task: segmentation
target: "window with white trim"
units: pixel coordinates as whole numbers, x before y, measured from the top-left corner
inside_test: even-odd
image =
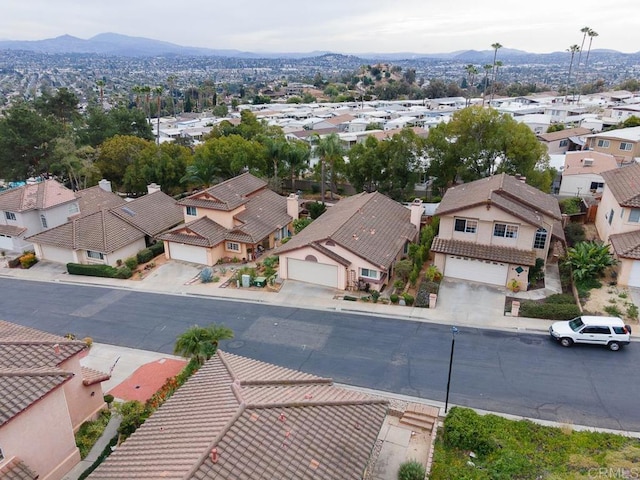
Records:
[[[75,214],[79,212],[79,205],[76,203],[71,203],[73,204],[69,204],[68,211],[69,214],[71,215]]]
[[[631,143],[625,142],[621,142],[620,145],[620,150],[627,151],[631,151],[633,147],[633,144]]]
[[[609,140],[605,140],[599,139],[597,142],[597,146],[603,148],[609,148],[610,144],[610,142]]]
[[[87,253],[87,257],[90,258],[100,260],[104,260],[105,256],[102,252],[90,251],[88,249]]]
[[[360,276],[366,278],[374,279],[378,279],[379,277],[379,273],[377,270],[365,268],[360,268]]]
[[[16,217],[15,213],[7,211],[5,213],[5,218],[8,220],[16,221]]]
[[[43,228],[48,228],[48,226],[47,221],[45,216],[41,214],[40,217],[41,223]]]
[[[537,249],[544,249],[546,244],[547,236],[547,230],[543,228],[539,228],[536,232],[535,236],[534,241],[533,247]]]
[[[564,140],[560,140],[559,145],[559,147],[564,147],[568,146],[568,139],[562,139]]]
[[[239,252],[240,252],[240,244],[236,242],[226,242],[226,250],[230,251]]]
[[[197,216],[197,208],[193,206],[187,206],[186,209],[186,214],[189,216]]]
[[[494,224],[494,231],[493,236],[497,237],[508,238],[517,238],[518,232],[518,226],[516,225],[505,224],[499,223]]]
[[[627,221],[634,223],[639,223],[640,221],[640,208],[633,208],[632,210],[631,208],[629,215],[629,220]]]
[[[477,224],[478,224],[477,220],[473,220],[462,218],[455,218],[454,230],[456,231],[466,233],[476,233],[477,229]]]

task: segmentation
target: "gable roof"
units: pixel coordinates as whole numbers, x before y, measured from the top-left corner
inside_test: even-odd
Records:
[[[72,373],[64,371],[59,367],[62,363],[88,347],[84,342],[73,340],[0,320],[0,390],[2,394],[2,407],[0,411],[0,426],[9,421],[21,412],[72,377]]]
[[[583,136],[591,134],[592,132],[590,129],[581,127],[571,128],[558,131],[554,132],[546,133],[537,135],[538,139],[547,142],[551,142],[564,139],[575,136]]]
[[[247,196],[267,186],[267,182],[254,176],[247,172],[213,186],[203,191],[191,195],[179,201],[179,205],[192,206],[213,209],[217,210],[230,211],[235,209],[247,202]]]
[[[551,217],[556,220],[561,220],[561,214],[558,202],[554,197],[535,188],[512,176],[503,173],[450,188],[446,191],[435,213],[440,216],[450,214],[480,205],[495,206],[522,219],[531,224],[540,227],[547,228],[543,222],[542,213]]]
[[[246,479],[287,478],[325,480],[361,478],[387,411],[387,402],[356,392],[336,387],[327,379],[219,351],[208,362],[89,476],[95,480],[120,478],[157,479],[218,479],[241,478]],[[213,459],[212,451],[218,455]]]
[[[153,237],[166,230],[183,222],[183,214],[182,209],[173,198],[161,191],[157,191],[137,198],[129,202],[117,206],[110,209],[111,213],[134,226],[148,236]]]
[[[602,173],[602,176],[605,181],[606,186],[611,192],[620,206],[634,208],[640,207],[640,164],[634,162],[633,164]]]
[[[125,200],[113,192],[105,190],[98,185],[75,192],[76,197],[78,198],[79,204],[80,215],[88,215],[105,209],[109,209],[125,203]]]
[[[0,209],[5,211],[22,212],[33,210],[44,210],[62,204],[74,201],[76,198],[74,192],[52,178],[35,184],[30,184],[0,192]]]
[[[413,241],[418,230],[410,221],[411,210],[378,192],[368,193],[364,192],[339,201],[284,245],[274,251],[275,256],[315,243],[330,240],[370,262],[383,268],[388,268],[406,241]]]
[[[36,480],[40,477],[32,471],[26,464],[17,458],[13,458],[12,460],[0,467],[0,477],[4,480]]]
[[[609,236],[609,240],[615,252],[618,257],[636,260],[640,260],[640,230],[623,233],[615,234]]]
[[[214,221],[207,217],[201,217],[201,218],[175,228],[159,236],[160,240],[197,246],[206,247],[212,247],[217,245],[227,238],[228,230]]]

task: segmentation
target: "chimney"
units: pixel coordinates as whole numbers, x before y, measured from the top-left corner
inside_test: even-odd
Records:
[[[421,221],[424,210],[421,200],[417,198],[413,200],[410,206],[411,213],[410,218],[411,223],[416,226],[417,230],[420,231],[421,225]]]
[[[99,181],[99,184],[100,188],[108,192],[112,192],[111,182],[105,179],[103,179]]]
[[[291,193],[287,198],[287,214],[294,219],[299,219],[299,208],[298,197],[295,193]]]
[[[161,187],[155,183],[150,183],[152,184],[147,185],[147,193],[150,194],[160,191],[161,191]]]

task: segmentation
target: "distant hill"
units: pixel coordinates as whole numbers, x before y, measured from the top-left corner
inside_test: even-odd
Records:
[[[0,50],[22,50],[50,54],[91,54],[136,57],[181,55],[186,56],[211,56],[252,59],[265,58],[279,58],[296,59],[322,57],[341,54],[324,51],[276,53],[272,52],[249,52],[231,49],[214,49],[183,46],[167,42],[141,37],[136,37],[112,33],[102,33],[88,39],[83,39],[68,35],[63,35],[55,38],[32,41],[24,41],[4,40],[0,41]],[[448,53],[427,54],[412,52],[382,53],[369,52],[355,55],[361,59],[394,61],[403,60],[430,59],[480,64],[493,62],[494,50],[465,50]],[[498,53],[500,61],[511,60],[520,62],[553,61],[567,59],[567,52],[556,52],[548,54],[536,54],[514,49],[501,48]],[[639,54],[625,54],[611,50],[595,49],[590,54],[607,56],[618,55],[626,56]]]

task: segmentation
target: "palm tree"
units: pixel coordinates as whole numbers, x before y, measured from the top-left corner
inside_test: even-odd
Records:
[[[157,86],[155,87],[154,87],[153,91],[156,96],[157,102],[157,145],[161,144],[160,143],[160,123],[161,103],[162,95],[164,90],[162,86]]]
[[[488,75],[489,71],[491,71],[493,67],[489,64],[485,64],[483,67],[485,74],[483,82],[483,87],[482,104],[483,108],[485,104],[486,91],[488,86]]]
[[[577,53],[580,51],[580,47],[576,44],[574,44],[567,49],[567,52],[571,53],[571,57],[569,70],[568,74],[567,85],[565,93],[565,102],[566,104],[567,100],[570,84],[570,80],[572,69],[575,53]]]
[[[598,36],[598,33],[593,30],[590,29],[588,33],[587,33],[589,37],[589,44],[586,58],[585,63],[585,69],[586,69],[588,62],[592,44],[593,38]]]
[[[174,92],[175,88],[176,76],[174,75],[169,75],[168,79],[167,77],[167,82],[169,87],[172,105],[172,114],[175,118],[175,105]]]
[[[100,106],[103,110],[104,106],[104,91],[105,81],[101,79],[96,81],[96,84],[99,90],[100,102]]]
[[[318,139],[313,152],[320,158],[321,168],[321,189],[322,201],[324,204],[325,196],[325,165],[327,161],[330,163],[330,197],[333,201],[333,190],[336,184],[335,173],[336,175],[336,164],[342,160],[345,152],[338,135],[333,133],[325,137]]]
[[[201,365],[215,354],[220,341],[234,338],[234,334],[232,330],[224,325],[211,324],[205,327],[201,327],[194,325],[182,334],[178,336],[174,349],[174,353],[194,360]]]
[[[495,86],[497,82],[497,78],[499,67],[501,67],[503,66],[503,62],[499,60],[495,62],[495,71],[494,82],[492,85],[492,90],[491,99],[492,101],[494,96],[495,90]]]
[[[147,113],[148,121],[150,125],[151,123],[150,100],[151,92],[151,87],[147,85],[141,87],[141,93],[145,93],[145,101]]]
[[[492,84],[491,93],[491,100],[493,100],[494,92],[494,87],[497,73],[496,64],[497,51],[504,46],[497,42],[493,44],[490,46],[494,49],[493,66]]]
[[[472,90],[476,75],[480,72],[474,64],[470,64],[465,67],[468,77],[467,82],[467,97],[466,106],[470,105],[470,101],[471,91]]]
[[[284,154],[284,159],[288,167],[291,178],[291,189],[295,192],[295,180],[308,165],[308,163],[310,156],[310,150],[307,143],[297,140],[292,140],[286,144],[283,154]]]
[[[583,33],[583,38],[580,47],[580,49],[578,61],[578,69],[579,69],[581,62],[581,57],[584,46],[585,41],[588,33],[591,29],[587,26],[586,26],[579,30]]]

